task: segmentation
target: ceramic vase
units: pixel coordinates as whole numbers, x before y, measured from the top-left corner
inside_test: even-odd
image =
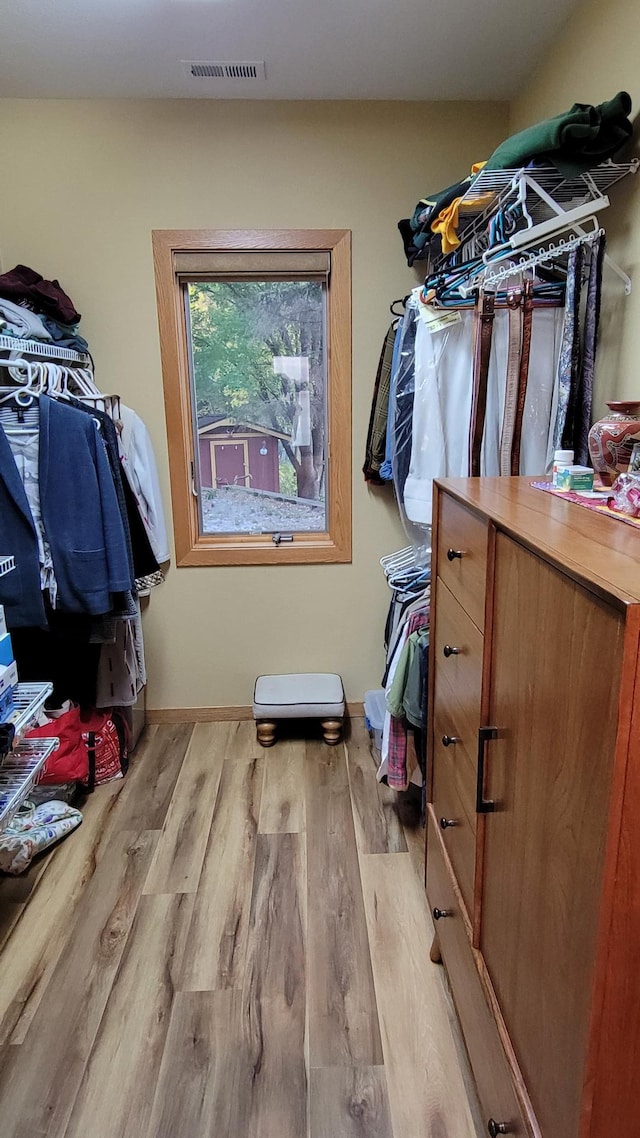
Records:
[[[595,483],[611,487],[618,474],[628,470],[634,443],[640,440],[640,401],[606,402],[610,412],[590,428],[588,443],[591,460],[595,473]]]

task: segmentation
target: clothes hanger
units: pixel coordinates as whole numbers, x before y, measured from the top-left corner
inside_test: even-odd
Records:
[[[405,307],[410,294],[406,294],[403,298],[399,298],[393,301],[390,305],[390,313],[394,316],[400,318],[405,315]],[[396,311],[396,305],[402,305],[402,311],[400,312]]]

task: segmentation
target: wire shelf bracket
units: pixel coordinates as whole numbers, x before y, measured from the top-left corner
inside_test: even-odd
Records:
[[[24,740],[11,753],[0,767],[0,831],[6,828],[18,808],[27,797],[48,758],[59,744],[56,738]]]
[[[14,726],[16,736],[20,737],[29,727],[43,706],[46,700],[53,690],[53,683],[17,683],[13,696],[14,706],[6,721]]]

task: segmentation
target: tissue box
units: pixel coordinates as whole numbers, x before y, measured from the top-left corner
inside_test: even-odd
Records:
[[[4,667],[0,667],[0,721],[5,721],[13,707],[13,695],[14,689],[18,681],[17,665],[14,662],[9,665]]]
[[[11,664],[14,659],[10,633],[0,634],[0,667],[5,667]]]

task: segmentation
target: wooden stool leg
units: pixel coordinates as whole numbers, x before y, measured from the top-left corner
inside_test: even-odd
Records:
[[[258,744],[264,747],[270,747],[275,743],[276,729],[276,723],[271,721],[258,720],[256,726]]]
[[[321,723],[324,735],[324,741],[330,745],[335,745],[339,743],[341,738],[343,722],[342,718],[330,719],[322,720]]]
[[[430,960],[434,963],[438,964],[442,963],[442,957],[437,934],[435,934],[430,949]]]

